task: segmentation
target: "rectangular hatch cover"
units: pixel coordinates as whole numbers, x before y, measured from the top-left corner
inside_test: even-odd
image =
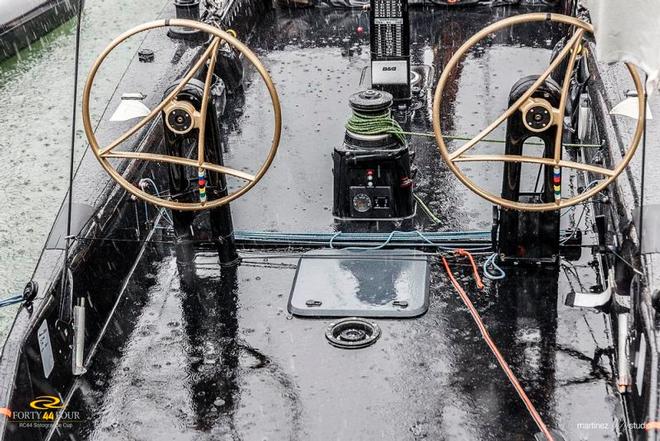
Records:
[[[429,303],[429,264],[427,256],[414,250],[348,250],[333,249],[309,251],[300,258],[289,300],[288,308],[290,313],[298,316],[327,317],[391,317],[406,318],[420,316],[427,311]]]

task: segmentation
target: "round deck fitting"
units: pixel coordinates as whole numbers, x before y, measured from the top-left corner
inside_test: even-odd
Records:
[[[376,323],[355,317],[340,320],[329,325],[326,331],[326,337],[331,345],[336,347],[346,349],[357,349],[366,347],[372,345],[380,336],[381,332],[379,327]]]
[[[138,58],[140,62],[149,63],[153,62],[155,58],[155,54],[153,50],[144,48],[138,51]]]

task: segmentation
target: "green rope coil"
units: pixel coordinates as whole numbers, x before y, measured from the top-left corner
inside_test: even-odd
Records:
[[[405,133],[397,121],[392,118],[389,111],[382,114],[376,115],[369,115],[361,114],[357,112],[353,112],[353,114],[346,124],[346,129],[354,134],[370,136],[376,135],[389,134],[394,135],[401,144],[406,144]]]

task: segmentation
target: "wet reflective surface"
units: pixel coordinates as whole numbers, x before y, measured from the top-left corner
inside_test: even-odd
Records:
[[[244,229],[290,231],[308,230],[310,224],[325,231],[336,229],[330,213],[332,205],[332,151],[343,139],[344,126],[349,116],[348,97],[357,90],[369,58],[368,36],[357,31],[368,19],[368,13],[304,10],[287,12],[280,11],[269,17],[270,29],[260,30],[252,44],[269,68],[282,99],[284,124],[280,150],[270,171],[256,190],[235,203],[236,220]],[[505,110],[510,88],[522,75],[542,72],[547,65],[557,29],[551,25],[520,26],[487,39],[470,53],[453,76],[454,80],[446,90],[442,115],[443,129],[446,134],[461,137],[472,137]],[[486,229],[491,225],[491,205],[467,191],[443,164],[433,137],[413,136],[409,142],[417,157],[416,193],[434,210],[442,214],[443,223],[440,229]],[[483,26],[507,15],[538,10],[531,8],[483,8],[448,11],[440,9],[411,10],[411,54],[413,63],[432,65],[438,77],[443,66],[463,42]],[[255,157],[265,157],[265,138],[272,130],[265,89],[258,85],[247,92],[238,129],[229,135],[227,162],[239,168],[255,169]],[[471,163],[460,167],[479,185],[498,194],[501,178],[501,163]],[[415,110],[403,124],[405,130],[431,134],[431,89],[416,101]],[[474,149],[474,153],[505,153],[502,143],[483,143]],[[536,169],[523,167],[523,180],[533,182]],[[433,228],[419,209],[414,224]],[[283,189],[275,205],[267,186]],[[488,139],[503,140],[505,128],[501,125]],[[462,140],[449,141],[450,150],[459,147]],[[571,180],[569,171],[563,179]],[[250,130],[241,128],[248,123]],[[456,210],[442,209],[451,206]]]
[[[89,427],[75,429],[86,439],[114,439],[130,436],[136,439],[153,439],[154,433],[174,439],[375,439],[530,439],[536,428],[487,349],[466,310],[434,260],[429,313],[416,320],[376,320],[383,334],[372,347],[354,351],[333,348],[324,337],[329,320],[292,318],[286,311],[286,301],[295,271],[291,259],[273,259],[266,263],[248,257],[238,271],[218,270],[216,255],[199,255],[195,271],[178,269],[174,257],[166,257],[145,276],[152,284],[151,290],[139,285],[130,290],[110,328],[125,331],[106,339],[93,368],[71,405],[90,417]],[[558,276],[548,273],[510,272],[508,281],[490,285],[483,293],[476,290],[467,272],[463,280],[491,333],[548,424],[575,439],[614,439],[620,410],[611,385],[610,360],[606,352],[611,343],[602,314],[570,309],[561,304],[577,271],[583,283],[590,284],[589,270],[568,266]],[[133,326],[121,318],[122,310],[135,308],[142,306]],[[612,430],[589,432],[579,427],[592,422],[607,423]]]
[[[373,346],[352,352],[330,346],[324,336],[330,320],[293,318],[286,305],[296,268],[297,252],[265,261],[252,251],[238,268],[219,268],[215,253],[199,253],[193,265],[178,264],[168,245],[153,245],[145,255],[113,319],[89,372],[69,407],[82,410],[88,421],[71,429],[76,439],[273,440],[531,440],[536,428],[482,340],[470,316],[435,259],[431,262],[430,309],[422,318],[404,320],[377,320],[382,336]],[[336,228],[331,213],[331,150],[343,137],[343,125],[348,114],[347,97],[354,92],[367,61],[366,39],[353,32],[367,17],[358,12],[307,10],[271,13],[251,43],[270,69],[282,98],[285,124],[281,150],[270,172],[253,192],[233,205],[235,225],[239,229],[316,231]],[[587,290],[598,282],[587,250],[576,263],[563,262],[560,271],[510,270],[507,279],[478,291],[463,260],[452,264],[476,305],[490,331],[546,422],[570,439],[618,439],[621,408],[612,387],[610,339],[604,314],[562,306],[570,289]],[[518,72],[505,77],[495,74],[518,63],[525,74],[541,70],[549,58],[548,34],[523,27],[492,41],[492,55],[471,54],[463,64],[447,100],[445,127],[457,134],[472,134],[504,108],[509,87],[518,79]],[[432,138],[414,138],[412,144],[417,152],[419,193],[444,221],[440,229],[476,229],[490,226],[490,207],[469,194],[441,163]],[[487,23],[513,10],[481,8],[470,10],[416,10],[411,13],[417,61],[440,67],[465,38]],[[249,168],[270,135],[264,90],[249,86],[238,120],[229,130],[228,165]],[[412,115],[409,127],[415,131],[430,132],[428,101]],[[475,170],[495,192],[500,180],[494,167]],[[363,50],[344,57],[345,38]],[[584,430],[584,424],[603,423],[604,430]],[[432,228],[420,213],[414,224]]]

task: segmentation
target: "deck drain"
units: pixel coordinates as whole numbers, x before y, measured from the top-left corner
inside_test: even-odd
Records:
[[[351,349],[363,348],[372,344],[379,338],[381,331],[377,324],[360,318],[346,318],[333,323],[329,325],[326,331],[326,337],[332,345],[340,348]]]

